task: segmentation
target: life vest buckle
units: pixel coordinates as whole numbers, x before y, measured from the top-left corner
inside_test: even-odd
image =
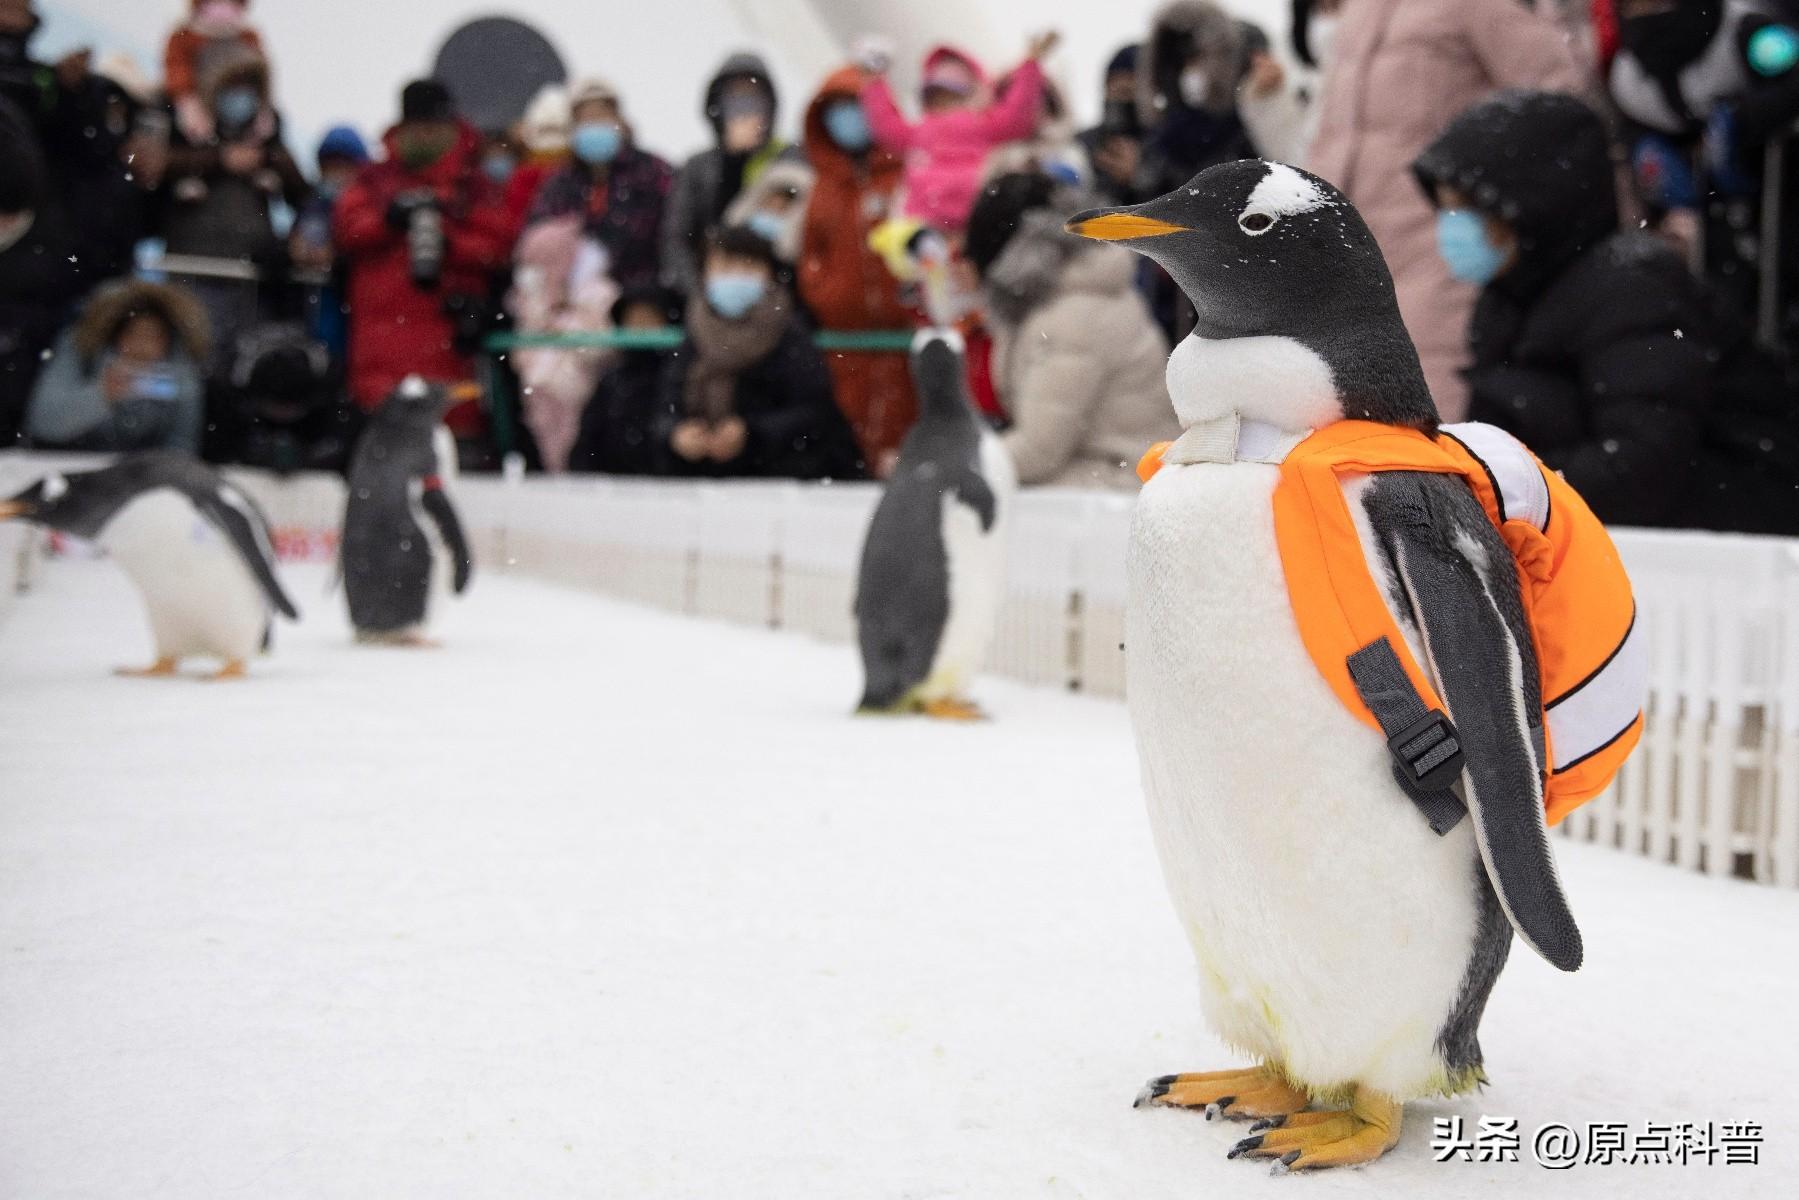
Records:
[[[1466,761],[1457,730],[1447,715],[1439,710],[1431,710],[1422,718],[1388,739],[1389,750],[1396,767],[1403,772],[1413,787],[1420,792],[1440,792],[1449,790],[1462,775]]]

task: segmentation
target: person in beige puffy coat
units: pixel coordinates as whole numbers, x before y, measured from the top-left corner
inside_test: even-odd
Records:
[[[986,316],[994,337],[992,372],[999,397],[1014,423],[1003,437],[1023,484],[1128,489],[1138,486],[1134,466],[1150,445],[1180,433],[1164,380],[1169,345],[1134,285],[1136,262],[1123,248],[1081,240],[1062,231],[1065,215],[1091,203],[1059,194],[1048,206],[1024,211],[1005,246],[982,274]]]
[[[1460,420],[1467,410],[1467,387],[1459,372],[1466,362],[1466,334],[1477,289],[1452,280],[1436,248],[1433,213],[1410,174],[1409,165],[1457,114],[1500,88],[1518,88],[1579,93],[1590,86],[1549,3],[1538,3],[1534,9],[1519,0],[1347,0],[1326,61],[1318,126],[1305,166],[1337,185],[1359,209],[1382,248],[1395,280],[1402,315],[1417,345],[1438,410],[1447,421]]]

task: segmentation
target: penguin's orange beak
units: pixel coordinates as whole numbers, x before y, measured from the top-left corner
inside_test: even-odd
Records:
[[[27,502],[12,500],[0,501],[0,520],[28,517],[35,511],[35,507]]]
[[[1184,227],[1152,218],[1121,211],[1095,210],[1077,215],[1068,221],[1065,227],[1067,232],[1101,241],[1118,241],[1157,237],[1189,231]]]

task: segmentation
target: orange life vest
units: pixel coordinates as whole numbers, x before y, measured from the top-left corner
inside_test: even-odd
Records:
[[[1307,435],[1283,460],[1273,498],[1276,533],[1290,600],[1304,644],[1316,667],[1350,711],[1375,728],[1381,728],[1350,676],[1349,657],[1383,637],[1390,642],[1422,702],[1435,713],[1444,710],[1431,677],[1414,659],[1368,564],[1344,488],[1345,478],[1385,471],[1448,473],[1464,479],[1515,558],[1526,613],[1534,641],[1544,703],[1546,819],[1551,825],[1607,787],[1641,736],[1647,660],[1628,576],[1605,528],[1573,489],[1506,432],[1476,423],[1445,426],[1435,438],[1413,429],[1346,419]],[[1160,466],[1166,443],[1147,454],[1138,471],[1146,481]]]

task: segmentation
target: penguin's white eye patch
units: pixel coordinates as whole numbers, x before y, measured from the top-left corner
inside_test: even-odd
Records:
[[[1271,230],[1278,221],[1273,214],[1258,210],[1247,210],[1239,216],[1238,223],[1243,232],[1251,236],[1259,236]]]
[[[52,472],[43,478],[42,494],[45,501],[53,501],[59,498],[68,491],[68,484],[61,474]]]

